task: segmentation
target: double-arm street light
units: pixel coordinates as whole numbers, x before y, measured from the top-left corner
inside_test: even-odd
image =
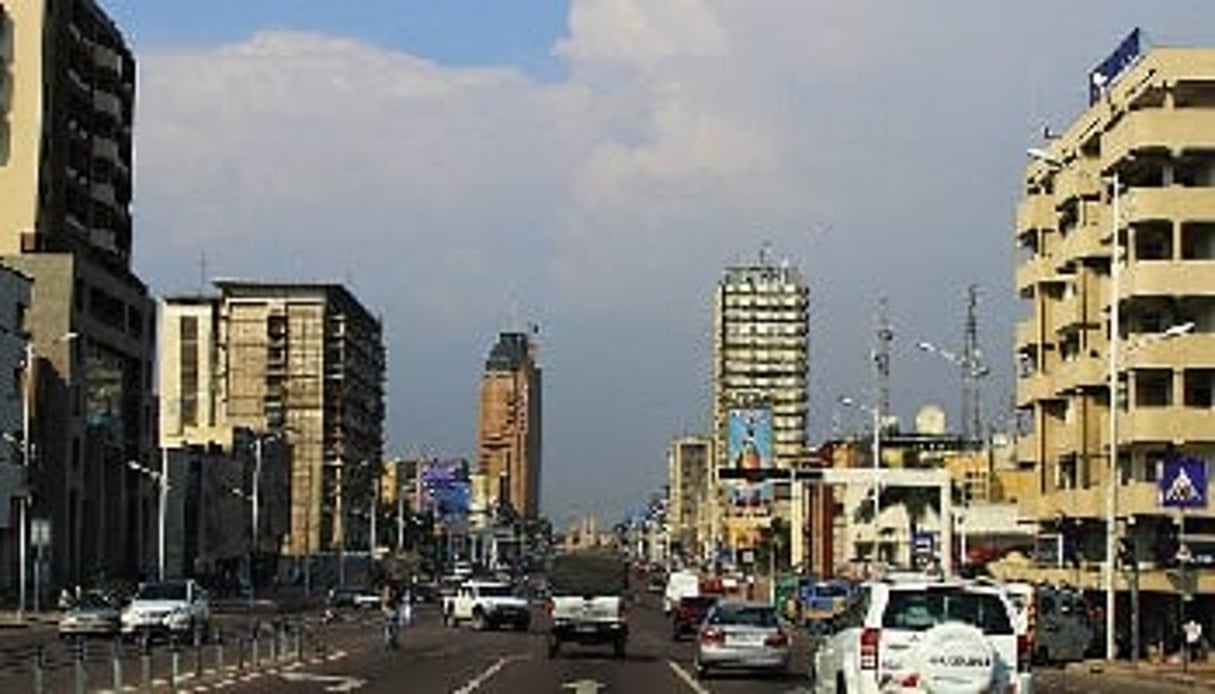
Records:
[[[167,494],[170,487],[168,479],[168,449],[162,449],[161,467],[159,471],[149,468],[136,461],[127,461],[128,467],[152,479],[158,486],[158,579],[164,581],[166,577],[166,532]]]

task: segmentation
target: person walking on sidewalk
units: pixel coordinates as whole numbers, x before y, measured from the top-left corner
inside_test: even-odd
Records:
[[[1200,660],[1202,655],[1203,633],[1203,629],[1202,624],[1190,618],[1183,626],[1187,656],[1191,662]]]

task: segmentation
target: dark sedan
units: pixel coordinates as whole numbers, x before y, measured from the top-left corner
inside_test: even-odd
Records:
[[[705,617],[718,600],[717,596],[711,595],[681,597],[672,612],[672,638],[677,641],[684,636],[697,633],[699,628]]]

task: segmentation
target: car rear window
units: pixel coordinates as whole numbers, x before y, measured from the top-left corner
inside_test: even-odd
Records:
[[[721,625],[734,625],[760,627],[777,627],[778,623],[775,612],[772,608],[763,606],[719,605],[712,613],[708,620],[710,624]]]
[[[980,628],[987,635],[1010,635],[1014,633],[1005,602],[994,594],[956,589],[930,589],[926,591],[891,591],[883,617],[883,627],[919,631],[927,630],[946,621],[966,623]]]
[[[714,605],[717,601],[716,596],[699,596],[697,597],[684,597],[680,599],[679,603],[681,607],[685,607],[691,609],[707,609]]]

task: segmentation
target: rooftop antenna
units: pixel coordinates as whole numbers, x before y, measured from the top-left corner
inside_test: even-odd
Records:
[[[963,433],[966,440],[977,440],[982,437],[980,403],[980,380],[987,375],[987,368],[982,365],[980,349],[978,339],[977,312],[979,289],[977,284],[971,284],[967,291],[967,309],[964,330],[964,341],[960,364],[963,382],[962,395],[962,405]]]
[[[767,267],[770,263],[769,256],[771,251],[772,245],[771,241],[766,240],[761,243],[759,254],[759,265]]]

